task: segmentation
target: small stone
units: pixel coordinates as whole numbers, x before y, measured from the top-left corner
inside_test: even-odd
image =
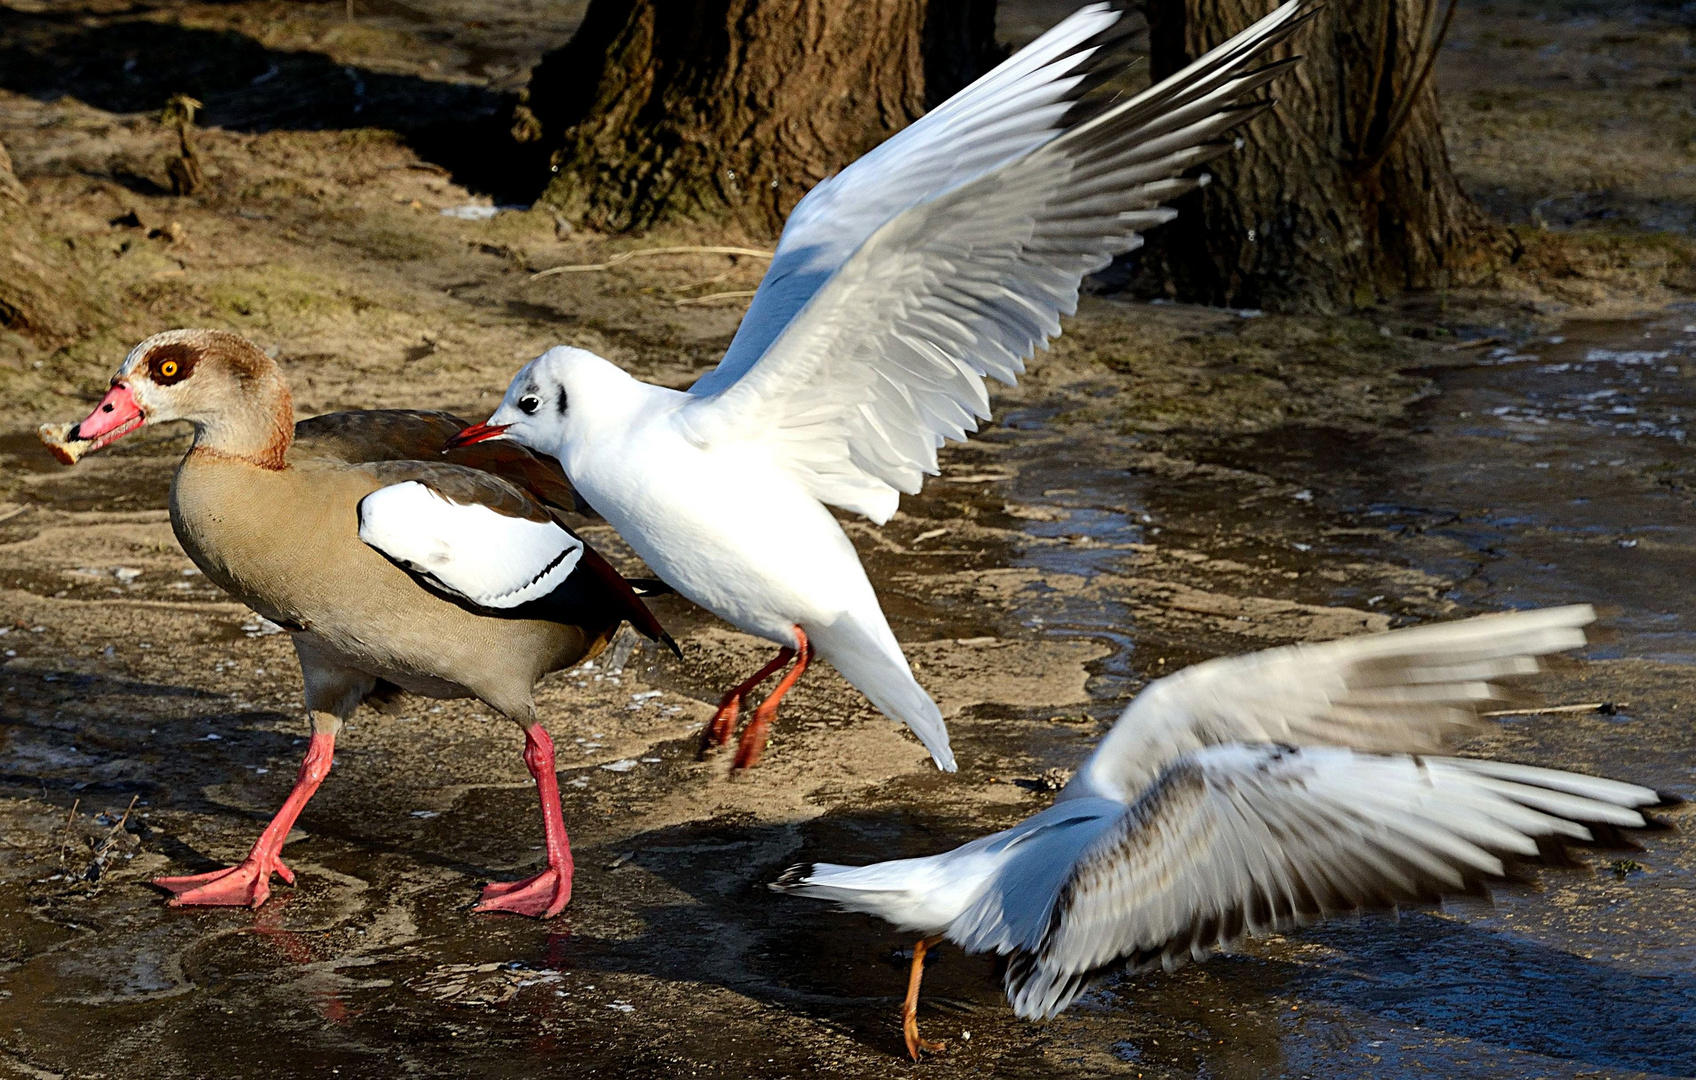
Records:
[[[1052,791],[1059,791],[1072,779],[1072,771],[1061,767],[1053,767],[1044,771],[1038,779],[1045,790]]]

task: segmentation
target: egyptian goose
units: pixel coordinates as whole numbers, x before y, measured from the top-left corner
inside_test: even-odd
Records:
[[[175,473],[170,500],[172,526],[186,553],[209,578],[256,611],[290,631],[300,662],[313,734],[292,793],[242,863],[233,868],[154,882],[173,893],[172,905],[261,905],[273,873],[294,882],[279,853],[292,825],[331,767],[335,735],[362,702],[401,690],[436,698],[475,697],[516,722],[525,733],[524,760],[539,789],[549,868],[526,881],[487,885],[477,909],[552,917],[569,902],[573,865],[558,792],[553,744],[536,716],[532,688],[540,677],[597,655],[625,620],[649,637],[677,648],[625,579],[552,514],[549,506],[571,508],[574,494],[554,465],[513,445],[504,453],[440,451],[465,422],[440,412],[366,411],[334,413],[295,423],[289,388],[273,360],[238,335],[210,330],[177,330],[150,337],[128,354],[102,401],[66,437],[77,450],[98,449],[147,424],[182,420],[194,425],[194,443]]]
[[[558,458],[575,487],[666,583],[720,618],[782,647],[775,661],[725,694],[703,737],[707,746],[728,743],[745,695],[793,657],[795,665],[757,710],[737,746],[736,767],[756,764],[779,702],[816,655],[827,659],[882,712],[912,728],[944,772],[956,768],[943,717],[913,675],[849,540],[826,504],[885,523],[936,465],[944,439],[962,440],[990,413],[985,376],[1012,384],[1027,357],[1060,331],[1059,315],[1074,312],[1082,277],[1141,244],[1141,232],[1176,215],[1162,204],[1205,181],[1185,174],[1228,149],[1225,134],[1268,106],[1253,96],[1294,61],[1266,59],[1312,12],[1301,0],[1293,0],[1182,72],[1121,103],[1102,103],[1084,94],[1131,62],[1123,7],[1103,2],[1086,7],[850,167],[815,187],[793,210],[769,270],[723,360],[685,393],[641,382],[582,348],[553,348],[520,371],[490,419],[455,436],[458,446],[503,437]]]
[[[819,863],[794,866],[770,887],[880,917],[921,938],[914,952],[902,1020],[909,1054],[938,1047],[919,1038],[916,1009],[925,950],[944,937],[970,951],[1005,956],[1005,993],[1018,1016],[1040,1020],[1058,1015],[1094,978],[1118,967],[1172,970],[1253,936],[1292,928],[1335,913],[1433,899],[1505,873],[1504,856],[1535,857],[1542,839],[1590,841],[1595,833],[1646,825],[1638,810],[1663,798],[1648,788],[1568,772],[1484,760],[1436,756],[1479,728],[1480,705],[1502,695],[1488,680],[1538,671],[1538,656],[1581,646],[1594,609],[1580,605],[1473,619],[1208,661],[1160,679],[1143,689],[1049,808],[1009,829],[939,855],[854,867]]]

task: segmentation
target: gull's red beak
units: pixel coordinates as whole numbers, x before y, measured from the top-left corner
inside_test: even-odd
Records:
[[[98,449],[115,441],[144,424],[145,417],[128,387],[122,383],[113,386],[89,415],[69,433],[72,438],[93,441],[95,445],[89,449]]]
[[[486,423],[478,423],[463,429],[448,440],[445,450],[451,450],[473,444],[503,437],[504,433],[512,425],[493,425]]]

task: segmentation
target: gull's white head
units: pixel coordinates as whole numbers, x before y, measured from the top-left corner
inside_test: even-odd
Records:
[[[510,439],[536,451],[559,457],[588,426],[606,417],[606,407],[618,399],[613,387],[633,382],[622,369],[590,351],[568,346],[555,346],[524,366],[513,379],[501,403],[485,423],[465,429],[450,442],[451,447],[495,439]]]

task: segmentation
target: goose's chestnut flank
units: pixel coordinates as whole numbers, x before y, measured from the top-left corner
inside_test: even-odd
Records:
[[[440,451],[467,423],[446,413],[390,410],[333,413],[295,423],[290,392],[275,362],[238,335],[212,330],[177,330],[153,336],[130,351],[101,402],[68,436],[95,450],[145,425],[186,420],[195,437],[171,484],[170,511],[174,532],[194,564],[223,589],[290,632],[300,662],[312,735],[292,793],[244,860],[234,868],[155,881],[173,894],[172,905],[259,905],[267,899],[271,874],[294,881],[280,854],[285,837],[330,768],[337,733],[362,702],[383,706],[403,691],[435,698],[476,697],[517,723],[525,734],[524,760],[539,789],[548,868],[526,881],[488,885],[478,909],[551,917],[570,901],[572,860],[558,792],[552,743],[536,715],[532,687],[543,676],[597,655],[626,620],[644,634],[676,647],[627,581],[558,519],[554,511],[575,506],[575,494],[555,464],[509,443]]]

